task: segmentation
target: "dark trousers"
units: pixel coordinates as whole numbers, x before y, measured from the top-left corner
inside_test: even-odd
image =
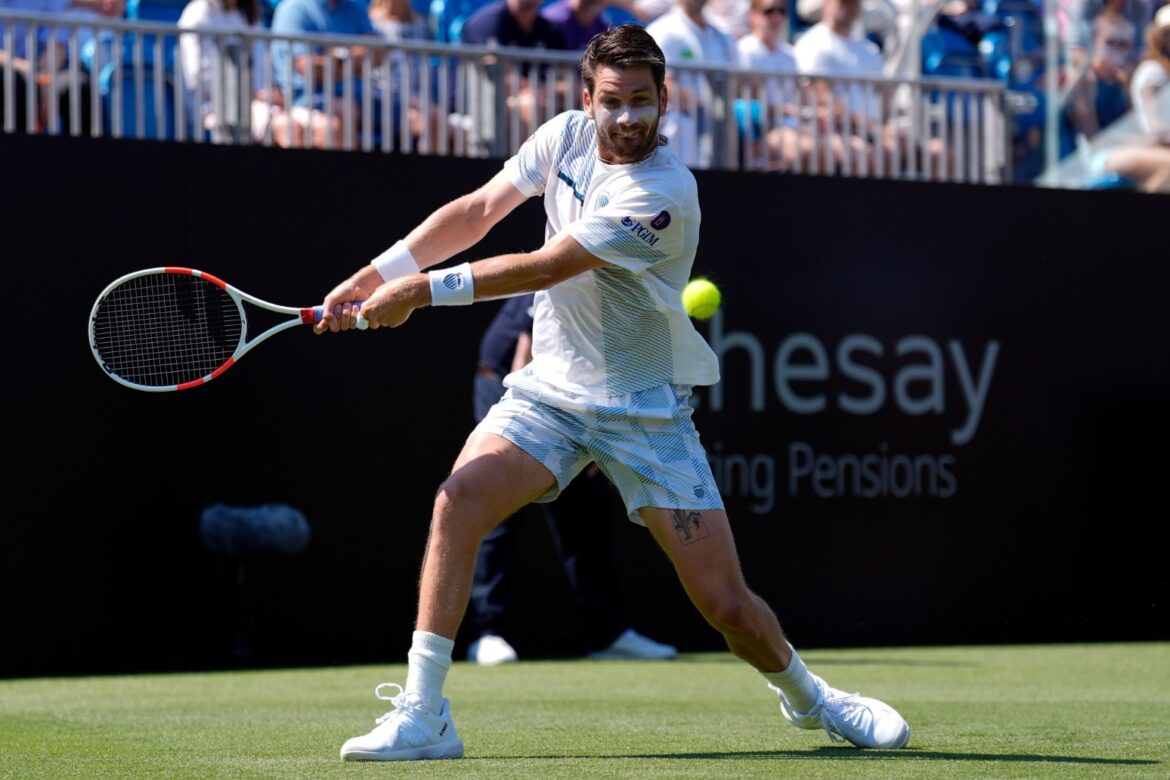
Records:
[[[489,532],[480,544],[467,614],[471,635],[477,637],[485,633],[503,634],[514,581],[513,570],[519,526],[527,518],[543,514],[570,585],[585,632],[589,651],[606,647],[629,626],[614,555],[614,529],[612,517],[616,509],[623,514],[618,493],[603,474],[590,465],[552,504],[530,504]],[[476,421],[481,420],[504,392],[501,378],[477,374],[475,383],[474,406]]]
[[[27,117],[26,102],[27,85],[24,75],[19,72],[13,72],[12,94],[14,125],[13,132],[22,133],[26,132]],[[5,109],[6,88],[4,76],[4,67],[0,65],[0,133],[4,130],[6,118]]]
[[[39,93],[35,95],[37,104],[44,113],[44,117],[34,117],[34,132],[45,131],[63,135],[70,135],[72,104],[70,91],[64,83],[59,86],[57,96],[58,123],[56,128],[41,127],[42,120],[48,122],[48,113],[41,104],[48,99],[48,90],[30,86],[24,74],[13,70],[12,99],[13,133],[27,133],[28,112],[26,107],[29,89],[40,89]],[[91,105],[87,79],[83,75],[78,83],[79,95],[79,135],[86,136],[90,135],[91,121]],[[0,132],[3,132],[7,118],[5,111],[6,90],[4,74],[4,67],[0,64]]]

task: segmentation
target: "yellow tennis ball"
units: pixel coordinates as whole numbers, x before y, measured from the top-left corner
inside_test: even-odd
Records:
[[[705,320],[714,315],[721,303],[721,293],[717,286],[709,280],[704,278],[697,278],[690,281],[685,287],[682,294],[682,301],[687,314],[698,320]]]

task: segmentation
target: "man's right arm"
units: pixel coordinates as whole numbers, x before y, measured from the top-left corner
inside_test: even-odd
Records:
[[[420,271],[441,263],[478,243],[495,225],[528,198],[515,187],[506,171],[500,171],[483,186],[440,207],[407,235],[404,241]],[[374,264],[366,264],[347,280],[335,288],[324,300],[325,316],[320,324],[320,331],[343,322],[348,326],[351,313],[350,307],[341,308],[343,304],[367,299],[385,281]]]
[[[478,243],[497,223],[525,201],[527,197],[517,189],[506,171],[501,171],[482,187],[439,208],[406,236],[405,241],[421,270],[441,263]]]

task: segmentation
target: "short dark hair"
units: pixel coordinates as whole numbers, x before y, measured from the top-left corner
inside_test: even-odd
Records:
[[[648,67],[657,88],[660,92],[665,82],[665,56],[653,37],[640,24],[628,22],[599,33],[590,40],[582,58],[581,71],[587,91],[593,95],[597,70],[603,67],[626,69],[642,67]]]

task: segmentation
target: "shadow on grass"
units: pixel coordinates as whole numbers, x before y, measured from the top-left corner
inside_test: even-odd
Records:
[[[811,653],[808,657],[802,656],[808,665],[820,667],[825,666],[898,666],[903,667],[972,668],[980,666],[978,663],[966,661],[932,660],[924,660],[905,658],[863,658],[859,657],[851,658],[828,658],[818,657],[815,653]]]
[[[809,750],[786,750],[731,752],[683,753],[646,754],[610,756],[614,758],[657,759],[746,760],[772,760],[776,759],[819,760],[831,759],[853,761],[893,760],[910,761],[938,761],[955,762],[966,761],[1020,763],[1048,763],[1102,766],[1145,766],[1160,765],[1160,761],[1149,759],[1115,759],[1039,754],[1009,754],[950,752],[919,750],[911,747],[897,750],[857,750],[852,748],[825,746]]]
[[[802,653],[802,657],[810,667],[835,666],[885,666],[939,668],[973,668],[979,666],[978,663],[966,661],[932,660],[905,658],[878,658],[862,657],[826,658],[817,656],[815,652],[811,652],[807,655]],[[729,653],[725,654],[705,653],[693,654],[683,653],[678,656],[678,660],[699,663],[731,664],[742,665],[743,661]]]

